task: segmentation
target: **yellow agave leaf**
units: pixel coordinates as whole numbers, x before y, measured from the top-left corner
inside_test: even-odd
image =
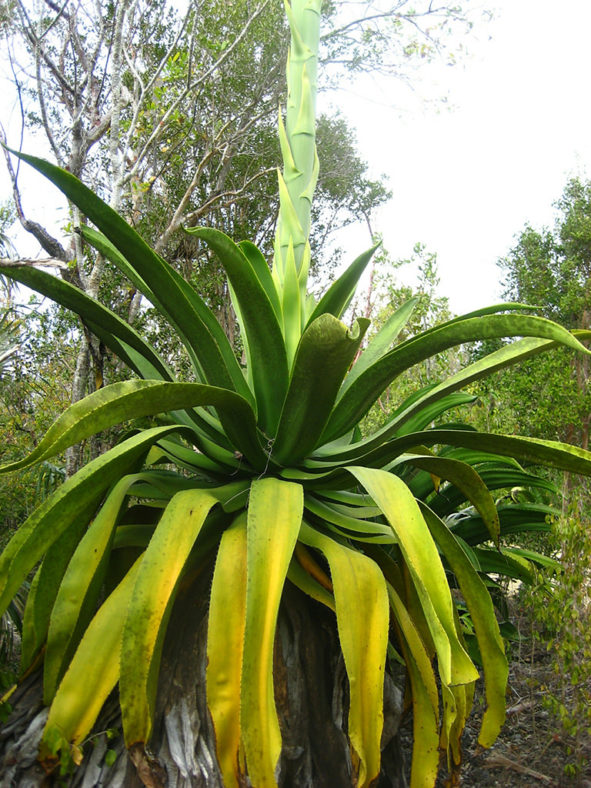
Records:
[[[439,728],[439,700],[437,686],[432,662],[427,649],[421,638],[420,631],[408,611],[403,601],[393,586],[388,582],[387,588],[391,606],[399,631],[404,638],[406,649],[412,654],[417,675],[423,684],[425,696],[429,699],[434,713],[435,725],[435,731],[437,735]]]
[[[80,617],[84,614],[85,599],[89,593],[94,600],[90,600],[95,606],[100,589],[96,585],[103,580],[104,573],[100,571],[104,563],[121,507],[131,485],[144,478],[144,474],[134,474],[123,477],[112,489],[103,505],[79,543],[69,563],[59,588],[50,618],[44,662],[43,692],[45,705],[49,705],[55,694],[60,679],[75,644],[73,640]]]
[[[411,576],[425,614],[437,653],[440,677],[445,686],[468,683],[478,679],[479,674],[459,640],[454,619],[454,606],[446,576],[436,545],[418,506],[411,492],[401,479],[383,470],[349,465],[348,470],[356,477],[385,515],[396,537]]]
[[[459,771],[459,767],[462,759],[461,754],[461,739],[465,724],[471,710],[471,704],[468,703],[468,688],[473,685],[458,685],[450,689],[454,696],[455,708],[455,714],[453,722],[449,729],[447,741],[441,740],[440,744],[441,750],[447,750],[448,769],[451,773]]]
[[[281,750],[281,737],[273,691],[273,655],[277,616],[283,587],[300,529],[303,511],[303,491],[301,485],[269,477],[252,482],[247,519],[247,565],[246,610],[242,674],[240,718],[243,742],[250,781],[257,788],[273,788],[277,785],[275,773]]]
[[[242,513],[224,533],[221,539],[213,577],[208,623],[206,684],[207,688],[207,700],[214,727],[219,765],[226,788],[239,788],[240,782],[239,754],[240,746],[240,692],[246,605],[246,567],[247,563],[246,530],[246,513]]]
[[[479,739],[480,746],[488,747],[495,741],[505,720],[505,698],[508,676],[508,667],[503,640],[501,636],[489,592],[458,541],[441,520],[426,506],[421,507],[429,528],[456,577],[461,591],[471,616],[479,646],[483,664],[487,706],[483,717]]]
[[[339,543],[304,524],[300,536],[302,542],[321,551],[329,564],[333,586],[339,636],[350,686],[350,700],[348,733],[352,748],[353,764],[358,770],[358,788],[367,788],[379,774],[381,758],[380,743],[383,724],[383,688],[389,621],[388,597],[383,574],[375,562],[361,553]]]
[[[87,736],[108,696],[115,686],[119,677],[119,658],[124,618],[122,613],[127,607],[142,559],[140,557],[121,582],[104,602],[89,625],[67,670],[52,703],[40,746],[40,759],[49,763],[54,763],[59,748],[68,744],[76,746]]]
[[[413,746],[411,768],[411,788],[433,788],[438,773],[440,736],[439,731],[439,700],[436,680],[430,656],[421,638],[420,632],[395,588],[388,583],[388,593],[412,690],[413,722]]]
[[[433,788],[437,777],[439,762],[439,746],[438,717],[433,707],[428,689],[414,659],[413,654],[404,640],[401,645],[404,656],[412,691],[413,723],[413,748],[412,755],[410,788]]]
[[[144,554],[127,611],[121,649],[120,699],[125,740],[128,748],[138,744],[143,746],[149,739],[151,732],[163,636],[178,586],[187,560],[208,514],[214,505],[232,498],[244,485],[238,482],[214,489],[193,489],[180,492],[173,496],[160,520]]]

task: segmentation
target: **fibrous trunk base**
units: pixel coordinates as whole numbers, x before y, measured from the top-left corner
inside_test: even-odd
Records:
[[[45,775],[35,759],[47,712],[42,708],[40,677],[30,678],[13,696],[13,713],[0,732],[0,788],[33,788],[37,786],[67,785],[73,788],[206,788],[223,788],[216,757],[214,733],[205,702],[207,603],[209,582],[197,582],[178,599],[170,623],[164,651],[155,725],[149,752],[138,751],[128,754],[124,747],[116,693],[109,699],[98,721],[95,733],[84,748],[85,759],[71,776]],[[275,691],[284,744],[279,769],[279,788],[351,788],[354,784],[346,732],[347,710],[347,678],[338,642],[335,617],[329,610],[309,599],[288,583],[280,611],[275,650]],[[402,695],[391,676],[386,675],[382,769],[376,788],[406,788],[404,761],[397,734],[402,712]]]

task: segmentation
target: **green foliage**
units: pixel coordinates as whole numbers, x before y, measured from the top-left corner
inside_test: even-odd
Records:
[[[0,257],[9,257],[14,250],[9,238],[9,232],[16,219],[16,212],[13,205],[7,202],[2,202],[0,205]],[[7,280],[0,278],[0,284],[6,287]]]
[[[557,216],[554,228],[537,230],[527,225],[522,231],[513,249],[498,264],[504,272],[505,296],[516,301],[536,305],[540,313],[572,329],[586,330],[591,327],[591,184],[574,178],[568,182],[561,198],[556,204]],[[485,406],[482,418],[496,427],[499,419],[511,425],[513,429],[537,436],[547,436],[586,447],[588,443],[591,408],[591,391],[589,385],[589,364],[586,360],[559,348],[536,362],[526,361],[517,368],[481,385],[477,391]],[[531,391],[535,391],[536,409],[530,408]],[[482,350],[490,351],[490,345]]]
[[[560,571],[540,572],[537,583],[524,593],[525,604],[529,607],[536,623],[535,635],[546,647],[552,657],[552,669],[554,674],[541,689],[546,707],[554,716],[568,739],[572,760],[565,764],[565,774],[580,774],[587,764],[589,738],[591,734],[591,705],[590,701],[591,671],[591,536],[586,515],[581,516],[573,507],[572,513],[554,520],[552,535],[553,548],[560,559]]]
[[[68,384],[64,366],[67,361],[68,345],[62,342],[56,343],[56,334],[47,335],[47,316],[32,309],[25,318],[18,317],[12,321],[13,334],[10,344],[16,342],[10,364],[0,381],[0,429],[2,436],[2,461],[7,462],[21,454],[24,447],[29,451],[33,449],[40,437],[69,402]],[[43,493],[40,487],[40,471],[36,469],[16,474],[9,480],[4,478],[0,480],[0,520],[2,524],[0,542],[4,545],[14,530],[33,510],[42,499]]]

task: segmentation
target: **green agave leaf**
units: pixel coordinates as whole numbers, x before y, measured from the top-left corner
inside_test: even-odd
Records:
[[[408,322],[418,302],[419,298],[412,298],[407,301],[392,314],[377,334],[371,338],[367,346],[356,361],[343,383],[341,390],[342,395],[357,378],[385,354]]]
[[[410,428],[404,429],[407,421],[418,417],[418,422],[423,421],[423,408],[437,405],[438,401],[460,388],[513,364],[558,346],[554,342],[536,338],[526,338],[507,345],[459,371],[440,384],[429,388],[423,395],[416,399],[405,409],[396,413],[385,426],[364,441],[349,447],[351,453],[363,446],[366,451],[392,437],[410,433]]]
[[[268,477],[252,482],[248,509],[247,530],[247,571],[246,604],[241,691],[240,721],[248,771],[252,784],[262,788],[276,785],[275,772],[281,750],[281,736],[274,699],[273,686],[273,659],[276,622],[283,587],[301,526],[303,510],[303,491],[300,485]]]
[[[544,465],[587,475],[591,474],[591,452],[559,442],[518,436],[495,435],[490,433],[463,432],[458,430],[435,430],[419,433],[428,439],[422,443],[446,443],[450,445],[476,449],[480,448],[495,453],[504,453],[523,461],[538,465]]]
[[[107,308],[64,280],[48,274],[31,266],[19,266],[4,268],[0,265],[0,270],[4,270],[7,276],[50,298],[55,302],[79,315],[95,334],[101,338],[105,345],[119,355],[127,351],[126,363],[138,371],[137,363],[142,364],[142,376],[171,381],[174,379],[171,372],[152,347],[128,324]],[[137,355],[133,357],[128,353],[132,349]]]
[[[256,467],[265,467],[266,459],[258,441],[254,414],[246,401],[234,392],[200,384],[188,384],[135,380],[111,384],[98,390],[72,405],[56,421],[30,455],[24,459],[0,467],[0,473],[27,467],[53,456],[68,447],[102,430],[127,420],[198,405],[213,405],[218,409],[227,431],[235,443]]]
[[[97,324],[88,319],[83,322],[90,332],[100,339],[104,345],[110,349],[129,369],[143,379],[164,380],[172,380],[174,376],[164,376],[148,361],[144,357],[128,344],[114,336]]]
[[[303,524],[300,536],[302,542],[321,551],[329,564],[334,591],[339,637],[350,686],[350,699],[348,733],[353,752],[353,763],[358,771],[358,785],[362,788],[369,786],[379,774],[381,758],[380,745],[383,723],[383,687],[389,622],[387,589],[383,575],[378,566],[369,558]]]
[[[58,537],[48,549],[41,565],[37,571],[28,596],[23,617],[21,652],[21,673],[27,671],[34,663],[46,640],[51,612],[57,595],[60,584],[71,557],[96,506],[92,505],[80,514]]]
[[[50,705],[64,671],[83,632],[92,616],[93,609],[97,602],[106,568],[106,561],[120,510],[131,486],[137,481],[145,477],[144,473],[124,476],[115,486],[106,499],[99,512],[78,544],[65,572],[54,603],[49,624],[44,662],[44,676],[43,681],[44,703]]]
[[[280,478],[305,484],[307,490],[323,490],[346,489],[354,487],[355,483],[351,481],[351,477],[349,473],[340,466],[332,469],[323,464],[324,470],[314,470],[310,471],[303,468],[287,468],[283,469],[279,472]]]
[[[546,340],[531,338],[526,338],[505,346],[474,363],[469,365],[434,388],[405,411],[391,420],[388,425],[388,434],[399,434],[398,430],[411,417],[421,411],[424,406],[432,403],[448,393],[454,391],[495,372],[557,346],[557,344]]]
[[[485,317],[502,313],[539,311],[539,307],[517,303],[512,303],[508,302],[489,306],[475,310],[465,314],[453,317],[449,320],[426,329],[418,335],[422,338],[443,328],[447,328],[470,319]],[[400,347],[414,341],[418,337],[414,336],[401,343]],[[571,333],[575,334],[577,332],[573,331]]]
[[[351,265],[332,284],[320,300],[308,321],[308,326],[323,314],[330,314],[337,318],[341,317],[355,291],[360,278],[380,244],[375,245],[355,259]]]
[[[278,293],[267,261],[257,246],[249,241],[242,241],[237,245],[245,256],[246,256],[266,293],[275,313],[277,320],[280,325],[282,318],[282,312]]]
[[[336,502],[352,507],[374,507],[378,510],[372,514],[378,516],[382,513],[367,493],[361,493],[348,490],[331,489],[322,492],[323,497]],[[372,516],[368,514],[362,516]]]
[[[425,457],[414,455],[402,455],[397,462],[407,462],[411,465],[452,483],[475,507],[480,514],[487,528],[490,537],[498,546],[500,533],[500,523],[495,503],[486,485],[476,470],[469,465],[460,461],[447,458],[433,457]]]
[[[560,513],[551,507],[537,504],[522,504],[497,507],[500,523],[500,531],[502,536],[531,531],[536,532],[549,532],[552,528],[548,518],[556,516]],[[489,534],[479,515],[470,515],[449,523],[449,527],[456,537],[460,537],[469,545],[476,545],[488,540]]]
[[[12,538],[0,557],[0,611],[4,611],[31,570],[53,544],[72,524],[84,519],[84,515],[94,510],[107,488],[123,475],[132,471],[158,439],[177,431],[183,431],[187,428],[166,426],[149,429],[128,439],[89,463],[63,484],[33,512]]]
[[[133,229],[114,211],[70,173],[41,159],[14,151],[14,155],[26,162],[43,174],[73,202],[105,235],[149,287],[151,293],[158,293],[161,305],[166,307],[166,314],[187,340],[202,368],[208,383],[237,392],[253,405],[252,396],[230,345],[221,327],[215,317],[195,291],[176,271],[157,255]]]
[[[505,721],[505,699],[508,676],[508,668],[503,641],[499,629],[489,592],[473,567],[461,545],[450,531],[428,507],[420,505],[428,527],[448,562],[457,579],[463,596],[471,616],[483,661],[487,706],[482,720],[479,742],[480,746],[489,747],[494,743]]]
[[[151,470],[136,475],[129,494],[139,498],[148,498],[169,501],[177,492],[201,486],[195,478],[189,478],[176,471],[162,470]]]
[[[498,574],[510,578],[523,581],[529,584],[533,583],[535,578],[531,562],[515,553],[510,548],[503,548],[499,551],[486,548],[474,547],[473,549],[480,564],[482,572]]]
[[[390,527],[380,523],[373,522],[349,515],[339,511],[332,506],[310,495],[305,496],[305,507],[307,511],[327,522],[337,526],[343,530],[355,533],[359,536],[368,537],[379,535],[387,538],[388,543],[393,542],[392,531]]]
[[[426,428],[436,419],[445,412],[453,408],[473,403],[477,397],[461,392],[453,392],[453,393],[441,396],[429,403],[423,403],[414,415],[406,418],[402,426],[398,425],[396,432],[397,436],[403,435],[422,430]],[[393,414],[393,418],[396,418],[397,414]]]
[[[555,572],[559,572],[563,571],[563,566],[559,561],[538,552],[525,548],[515,547],[506,548],[506,553],[518,558],[522,558],[545,568],[550,569]]]
[[[227,788],[240,788],[239,750],[241,741],[240,728],[240,694],[246,608],[247,577],[246,573],[247,557],[246,515],[242,512],[223,534],[220,543],[213,579],[208,620],[206,681],[207,685],[207,700],[214,727],[218,760],[224,783]]]
[[[420,334],[423,336],[445,326],[449,326],[469,319],[502,313],[521,312],[530,312],[539,311],[539,307],[515,302],[508,302],[488,306],[457,316],[453,317],[449,320],[427,329]],[[412,338],[408,340],[412,342]]]
[[[552,494],[556,492],[555,485],[551,482],[538,476],[511,468],[497,469],[488,469],[484,468],[479,470],[480,477],[489,490],[497,490],[503,488],[525,487],[529,490],[536,489],[544,490]],[[441,496],[430,499],[429,504],[434,511],[441,516],[453,513],[465,500],[465,496],[454,487],[447,487]],[[412,488],[416,495],[416,489]],[[419,495],[417,497],[424,497]]]
[[[288,371],[286,351],[281,329],[271,301],[259,277],[261,270],[257,273],[242,250],[220,231],[210,228],[187,228],[187,232],[205,241],[218,257],[226,272],[236,298],[244,325],[250,358],[249,368],[253,376],[253,382],[259,413],[259,424],[272,435],[277,424],[288,384]]]
[[[329,504],[334,511],[346,515],[356,518],[372,518],[381,517],[381,510],[371,502],[368,496],[359,496],[361,501],[352,505],[337,502],[343,500],[347,495],[347,491],[335,491],[334,496],[329,490],[321,494],[322,499],[328,499]]]
[[[50,769],[56,764],[58,751],[71,744],[78,745],[86,738],[107,698],[115,686],[119,677],[119,656],[124,618],[121,613],[127,607],[140,565],[139,558],[122,581],[104,602],[90,624],[59,687],[50,709],[40,746],[39,758]]]
[[[509,457],[478,450],[452,447],[443,447],[439,452],[440,456],[446,456],[463,461],[480,468],[483,466],[498,467],[503,466],[523,470],[521,464],[512,457]]]
[[[499,435],[468,430],[450,429],[431,429],[394,439],[364,454],[360,448],[356,457],[351,459],[361,460],[367,467],[383,467],[406,451],[418,446],[446,445],[508,455],[531,464],[543,465],[586,475],[591,475],[591,452],[558,442],[517,436]],[[334,452],[331,458],[327,457],[325,462],[307,461],[304,465],[310,479],[318,479],[320,484],[325,480],[341,479],[337,471],[330,472],[332,468],[339,467],[348,458],[342,456],[344,452]],[[290,477],[295,478],[298,471],[289,472]],[[322,480],[321,473],[327,474]]]
[[[210,511],[216,504],[228,500],[244,487],[242,483],[232,483],[219,488],[186,490],[176,494],[171,500],[157,526],[142,559],[128,606],[121,642],[120,697],[124,734],[127,747],[142,746],[149,740],[151,734],[162,645],[166,627],[181,577],[190,553]]]
[[[152,305],[158,308],[163,314],[167,314],[167,310],[165,306],[147,284],[125,257],[109,239],[102,233],[86,224],[82,224],[77,228],[77,232],[94,248],[98,251],[107,259],[115,265],[149,301]]]
[[[327,442],[350,430],[363,416],[389,384],[405,370],[447,348],[467,342],[493,338],[523,336],[547,339],[583,352],[589,352],[568,330],[543,318],[521,315],[493,315],[462,320],[436,328],[402,344],[388,353],[359,376],[340,398],[327,425],[323,440]]]
[[[472,682],[478,678],[478,674],[467,654],[459,641],[453,616],[453,603],[449,587],[437,548],[416,502],[406,485],[399,479],[386,471],[350,465],[347,470],[360,482],[383,512],[391,526],[411,575],[437,651],[439,670],[443,685],[462,684]]]
[[[211,452],[216,459],[196,451],[176,442],[168,440],[162,440],[157,443],[162,449],[166,457],[180,467],[195,473],[215,479],[217,475],[226,478],[228,473],[240,468],[240,460],[222,448],[216,446],[217,450]],[[212,448],[209,443],[204,446],[204,441],[200,440],[201,448],[208,451]]]
[[[343,323],[327,313],[311,323],[303,335],[299,345],[272,452],[275,461],[282,464],[295,464],[312,450],[321,434],[343,378],[357,351],[369,322],[364,319],[358,320],[354,331],[349,331]]]
[[[129,525],[122,525],[116,528],[112,544],[112,550],[128,547],[137,547],[146,548],[153,534],[155,527],[153,524],[131,524]]]

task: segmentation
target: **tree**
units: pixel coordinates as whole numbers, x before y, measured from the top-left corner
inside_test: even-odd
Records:
[[[556,204],[557,216],[554,228],[537,230],[526,224],[513,249],[498,262],[504,274],[504,296],[511,300],[537,305],[541,314],[574,330],[587,331],[591,326],[591,184],[575,178],[568,182],[561,198]],[[549,436],[587,448],[589,443],[589,428],[591,417],[591,393],[589,389],[589,366],[587,360],[564,350],[556,350],[539,362],[526,362],[519,368],[506,373],[498,383],[494,383],[488,395],[495,399],[497,409],[511,414],[517,428],[536,436]],[[529,406],[532,387],[536,394],[536,409]]]
[[[188,232],[216,253],[228,277],[247,359],[242,369],[219,323],[198,292],[148,246],[128,223],[70,173],[32,156],[19,156],[47,176],[96,225],[80,227],[85,241],[104,253],[165,316],[183,340],[197,383],[178,383],[158,353],[122,319],[73,285],[26,266],[8,269],[13,276],[83,315],[97,336],[139,376],[103,387],[68,408],[29,457],[1,468],[4,472],[29,466],[102,429],[133,417],[133,429],[63,484],[15,534],[0,559],[0,605],[9,603],[22,581],[41,559],[23,619],[23,669],[31,674],[43,662],[43,700],[50,708],[30,721],[26,693],[35,685],[25,681],[4,741],[13,739],[4,762],[12,780],[24,777],[41,733],[40,758],[45,767],[69,770],[84,757],[83,747],[100,712],[112,722],[120,709],[125,746],[144,786],[164,785],[165,774],[206,785],[240,785],[246,772],[254,786],[343,785],[400,784],[400,770],[381,755],[382,741],[391,743],[402,706],[391,679],[397,667],[387,664],[388,645],[406,665],[412,694],[415,735],[411,785],[435,784],[441,751],[448,754],[455,782],[461,759],[460,739],[479,675],[465,648],[452,585],[462,597],[480,647],[487,701],[479,742],[490,746],[504,721],[508,668],[491,598],[479,573],[516,571],[510,552],[501,549],[501,524],[489,488],[470,462],[431,449],[441,445],[472,452],[472,464],[501,454],[591,473],[591,453],[562,444],[458,429],[428,429],[434,414],[451,408],[461,387],[558,342],[585,353],[578,339],[558,325],[507,307],[492,307],[424,331],[389,350],[411,316],[413,303],[404,304],[355,360],[369,322],[359,317],[350,330],[340,319],[374,250],[359,256],[318,301],[307,294],[311,201],[317,177],[314,110],[320,2],[296,1],[286,7],[291,30],[286,117],[279,125],[283,165],[272,269],[253,243],[236,244],[216,228],[190,228]],[[409,367],[462,342],[509,336],[524,337],[406,400],[382,429],[362,439],[358,424],[380,393]],[[489,547],[472,553],[428,504],[437,488],[415,493],[416,471],[449,483],[478,513]],[[104,736],[81,779],[116,784],[130,764],[119,740],[106,756]],[[208,615],[203,591],[211,588]]]
[[[280,3],[266,1],[225,3],[217,0],[173,6],[166,2],[123,2],[57,7],[48,1],[39,6],[20,0],[2,5],[3,28],[23,117],[46,138],[53,160],[89,184],[114,208],[121,211],[169,261],[177,263],[189,277],[216,269],[209,279],[211,296],[230,336],[236,330],[222,276],[212,257],[177,233],[181,226],[206,222],[236,237],[248,237],[258,242],[271,237],[276,214],[267,207],[275,205],[274,166],[279,161],[274,129],[282,82],[278,78],[286,54]],[[413,9],[406,0],[385,4],[377,13],[367,2],[350,4],[344,12],[333,3],[325,4],[327,27],[323,43],[324,62],[355,71],[367,68],[399,74],[414,63],[423,63],[445,46],[449,29],[469,24],[460,9],[423,3]],[[50,228],[26,216],[18,188],[18,174],[9,163],[20,221],[70,280],[80,284],[91,297],[109,292],[111,305],[132,322],[138,314],[141,295],[134,288],[119,292],[103,257],[84,245],[79,236],[55,237]],[[370,181],[347,139],[342,150],[344,122],[327,119],[320,129],[320,156],[351,164],[320,191],[315,210],[328,216],[340,215],[330,226],[367,214],[387,196],[383,187]],[[79,399],[105,364],[100,344],[87,332],[78,359],[72,401]],[[71,205],[73,227],[85,219]],[[326,245],[312,241],[314,251],[321,254]],[[317,225],[323,236],[330,225]]]

